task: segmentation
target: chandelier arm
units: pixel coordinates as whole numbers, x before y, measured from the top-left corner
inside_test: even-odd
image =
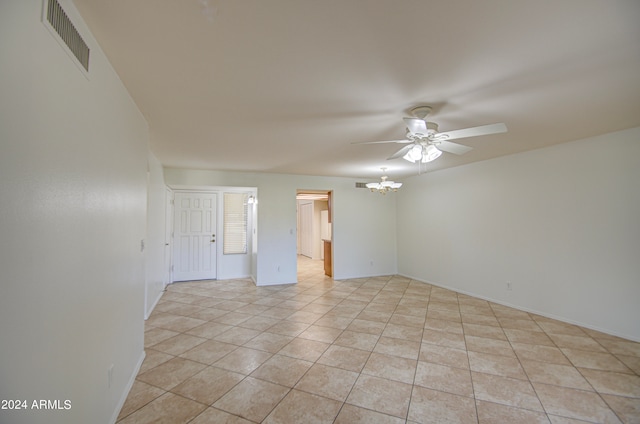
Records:
[[[390,191],[396,192],[403,184],[389,180],[387,175],[384,175],[386,168],[384,167],[382,168],[383,174],[380,182],[374,182],[366,183],[366,187],[370,189],[371,192],[377,192],[383,195]]]

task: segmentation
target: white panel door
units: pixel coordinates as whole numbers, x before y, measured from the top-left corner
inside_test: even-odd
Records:
[[[299,208],[300,214],[300,253],[306,257],[313,258],[313,203],[302,203]]]
[[[176,192],[174,202],[174,230],[173,281],[180,281],[212,279],[217,278],[216,257],[216,215],[217,195],[213,193]]]
[[[171,247],[173,228],[173,191],[167,187],[165,194],[165,232],[164,255],[164,275],[163,282],[165,286],[169,284],[173,281],[171,268],[172,264],[171,253]]]

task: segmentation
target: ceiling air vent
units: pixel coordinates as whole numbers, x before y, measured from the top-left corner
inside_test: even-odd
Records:
[[[80,35],[57,0],[46,0],[46,20],[59,36],[64,43],[75,57],[87,73],[89,69],[89,48]]]
[[[367,188],[366,185],[366,183],[362,182],[356,182],[355,185],[356,188]]]

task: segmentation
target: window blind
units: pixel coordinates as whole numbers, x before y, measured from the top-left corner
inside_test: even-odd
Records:
[[[224,193],[224,213],[223,222],[224,229],[223,254],[243,254],[247,253],[247,232],[248,224],[247,203],[248,197],[247,193]]]

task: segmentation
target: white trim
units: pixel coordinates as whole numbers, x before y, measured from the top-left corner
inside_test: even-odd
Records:
[[[518,310],[534,314],[566,323],[579,326],[606,334],[622,338],[636,342],[640,342],[640,340],[631,336],[603,329],[598,327],[550,314],[537,311],[536,310],[514,305],[509,303],[472,293],[456,289],[448,286],[427,281],[405,274],[398,273],[398,275],[423,283],[428,284],[480,299]]]
[[[125,402],[129,394],[132,387],[139,372],[142,364],[146,356],[146,352],[143,350],[134,371],[130,377],[129,381],[115,409],[109,422],[111,424],[115,424]]]
[[[253,280],[253,276],[248,274],[244,275],[224,275],[221,277],[216,280],[222,281],[231,280],[251,279]]]
[[[150,316],[153,311],[159,302],[163,295],[166,290],[166,286],[165,285],[165,290],[159,293],[157,297],[147,312],[146,310],[145,313],[144,320],[146,321]]]
[[[223,191],[232,192],[255,192],[252,194],[256,195],[257,187],[249,186],[213,186],[191,185],[167,185],[170,189],[185,192],[225,192]]]
[[[256,284],[257,287],[274,286],[282,285],[284,286],[293,285],[297,284],[297,280],[296,282],[282,283],[284,282],[275,282]]]

